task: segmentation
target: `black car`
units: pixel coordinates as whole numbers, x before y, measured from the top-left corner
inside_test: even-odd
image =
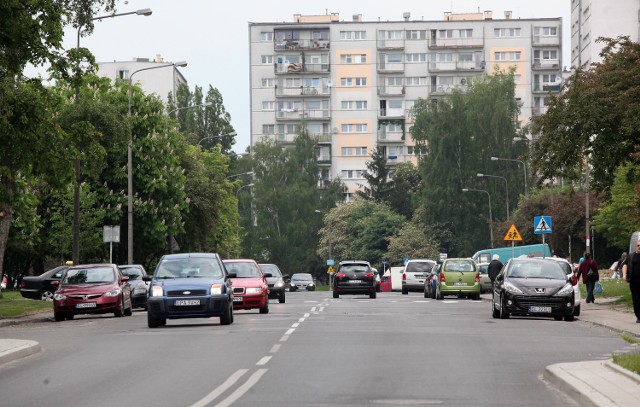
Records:
[[[285,303],[286,298],[285,295],[285,284],[284,277],[277,265],[273,264],[258,264],[264,273],[269,273],[272,275],[269,277],[265,277],[269,288],[268,297],[269,299],[276,298],[279,300],[279,303]]]
[[[315,291],[316,286],[315,281],[312,275],[308,273],[294,273],[291,277],[289,285],[289,291],[292,292],[300,290]]]
[[[142,265],[120,265],[119,267],[123,275],[128,276],[129,278],[128,282],[131,288],[131,297],[133,308],[147,308],[147,301],[148,283],[142,279],[147,275],[146,271]]]
[[[20,289],[20,293],[24,298],[35,299],[46,301],[52,301],[54,292],[56,290],[57,286],[52,285],[53,282],[59,282],[63,274],[70,266],[60,266],[53,269],[49,270],[38,276],[26,276],[22,278]]]
[[[341,261],[333,279],[333,298],[338,298],[343,294],[368,294],[371,299],[376,298],[376,279],[372,268],[369,262],[365,261]]]
[[[494,287],[492,303],[492,317],[506,319],[512,314],[542,316],[552,316],[557,320],[573,321],[574,317],[574,290],[570,276],[567,276],[560,264],[556,261],[539,258],[511,258],[496,278]]]

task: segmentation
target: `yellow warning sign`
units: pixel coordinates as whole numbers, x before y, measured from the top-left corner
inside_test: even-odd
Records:
[[[515,225],[513,223],[504,237],[503,241],[522,241],[522,238],[520,234]]]
[[[327,272],[329,274],[333,274],[334,272],[334,271],[332,266],[329,266]]]

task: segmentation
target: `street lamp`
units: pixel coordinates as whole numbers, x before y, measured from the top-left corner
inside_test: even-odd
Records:
[[[232,175],[225,177],[225,179],[229,179],[231,178],[240,176],[245,175],[252,175],[255,173],[252,171],[248,171],[250,172],[246,172]]]
[[[72,261],[76,264],[80,264],[79,255],[80,227],[80,161],[76,159],[75,162],[75,168],[76,184],[74,188],[74,197],[73,201],[74,207],[73,225],[72,240]],[[135,14],[138,15],[148,16],[152,14],[152,9],[147,8],[136,11],[106,15],[91,18],[87,21],[92,21]],[[81,31],[85,24],[79,24],[77,31],[77,39],[76,50],[80,50],[80,45]],[[78,101],[80,96],[80,84],[76,89],[76,101]]]
[[[219,138],[227,136],[235,137],[237,134],[234,130],[233,132],[226,134],[217,135],[211,136],[206,136],[199,140],[197,144],[198,146],[203,141],[209,139]]]
[[[128,198],[128,264],[134,264],[133,255],[133,169],[132,154],[133,134],[132,121],[131,117],[132,113],[131,101],[132,87],[132,81],[133,77],[136,73],[148,70],[169,67],[173,67],[174,70],[178,66],[182,67],[187,66],[187,61],[181,61],[174,63],[170,63],[143,68],[135,71],[129,76],[128,97],[128,116],[129,136],[127,152]]]
[[[167,112],[165,116],[165,136],[168,132],[168,119],[171,114],[178,111],[188,109],[202,107],[207,107],[213,105],[213,103],[211,102],[205,102],[207,103],[197,105],[183,106],[184,107],[175,108]]]
[[[477,177],[483,177],[500,178],[504,180],[505,182],[506,198],[506,202],[507,222],[509,219],[509,206],[508,187],[508,183],[506,178],[501,176],[478,173],[477,172]]]
[[[489,216],[490,232],[491,248],[493,248],[493,240],[492,219],[492,213],[490,195],[488,191],[484,190],[467,188],[463,188],[462,191],[465,192],[482,192],[486,193],[488,197],[489,209]]]
[[[527,180],[526,165],[524,161],[516,159],[509,159],[505,158],[491,157],[492,162],[493,161],[499,161],[497,160],[504,161],[508,161],[517,162],[522,164],[524,169],[524,179],[525,197],[527,194],[527,190],[528,192],[527,185]]]

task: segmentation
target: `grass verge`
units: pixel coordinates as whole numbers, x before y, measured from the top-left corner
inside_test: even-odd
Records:
[[[601,298],[620,297],[612,304],[621,305],[630,310],[633,308],[629,284],[620,279],[601,278],[600,281],[603,287],[603,293],[599,294],[594,294],[596,299]],[[583,300],[586,298],[586,286],[580,282],[581,295]]]
[[[640,374],[640,352],[635,352],[631,353],[617,355],[613,355],[613,362],[625,369],[635,372],[636,374]]]
[[[3,291],[0,300],[0,318],[11,318],[18,317],[38,312],[44,310],[50,310],[53,306],[51,302],[27,299],[22,297],[19,291]]]

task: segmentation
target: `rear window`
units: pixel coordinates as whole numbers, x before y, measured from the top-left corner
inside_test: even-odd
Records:
[[[360,264],[354,263],[352,264],[344,264],[340,266],[340,271],[345,272],[365,272],[369,271],[369,266],[364,263]]]
[[[447,261],[444,266],[444,271],[449,272],[471,272],[475,271],[474,263],[472,261],[462,260],[453,260],[451,261]]]
[[[427,272],[427,273],[432,270],[435,263],[429,262],[409,262],[406,268],[406,272],[415,272],[413,273],[420,272],[420,273]]]

